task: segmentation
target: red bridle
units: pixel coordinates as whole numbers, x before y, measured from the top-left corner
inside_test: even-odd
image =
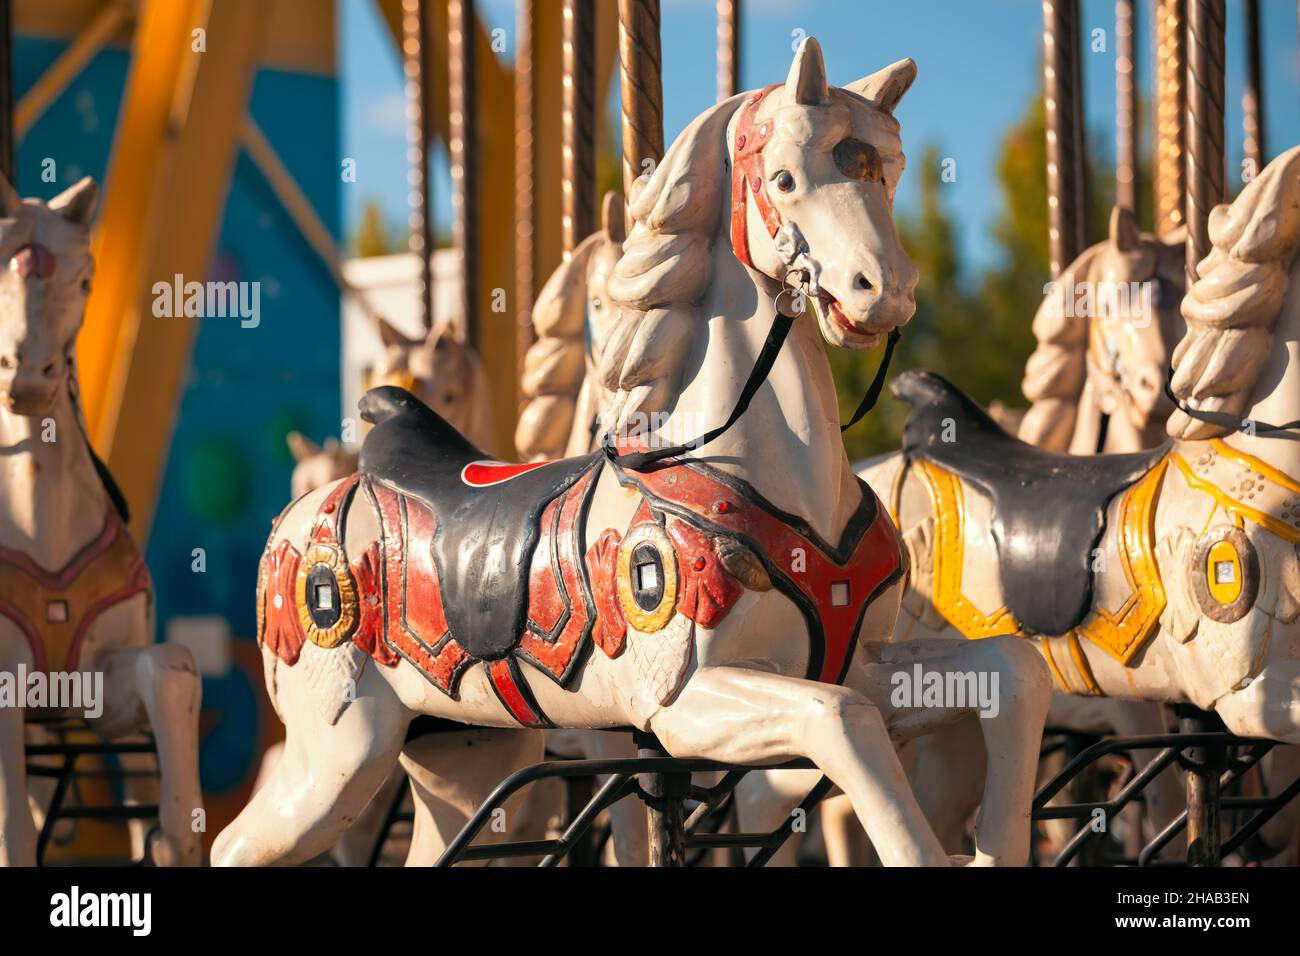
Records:
[[[782,219],[768,193],[763,173],[761,153],[774,133],[774,120],[756,126],[757,113],[766,95],[782,84],[775,84],[750,96],[742,110],[737,128],[734,149],[731,198],[731,240],[733,251],[739,261],[750,268],[754,268],[750,251],[747,223],[747,199],[749,192],[753,193],[755,205],[770,235],[774,237],[782,225]]]

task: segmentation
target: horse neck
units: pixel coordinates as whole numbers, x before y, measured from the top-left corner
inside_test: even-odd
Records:
[[[747,481],[770,502],[805,519],[826,540],[836,540],[861,499],[841,438],[836,393],[815,317],[810,312],[797,318],[764,386],[755,394],[747,412],[724,434],[699,450],[694,456]],[[658,432],[670,443],[685,442],[722,423],[736,404],[771,327],[776,310],[769,294],[755,284],[754,276],[735,259],[725,238],[714,244],[713,282],[702,308],[701,321],[707,316],[708,333],[697,362],[687,367],[697,369]]]
[[[109,502],[80,429],[76,407],[70,391],[64,390],[49,413],[32,417],[17,416],[0,407],[0,523],[0,546],[22,552],[48,570],[61,569],[102,530]],[[55,440],[47,440],[52,431]]]
[[[1273,331],[1271,354],[1258,376],[1249,411],[1243,417],[1249,422],[1283,424],[1300,420],[1300,257],[1296,258],[1289,277],[1289,286]],[[1225,437],[1227,443],[1263,461],[1290,476],[1300,477],[1300,435],[1294,430],[1276,438],[1252,436],[1242,430]]]

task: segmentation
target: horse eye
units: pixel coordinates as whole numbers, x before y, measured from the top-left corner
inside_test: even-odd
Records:
[[[592,304],[593,308],[600,309],[602,306],[602,300],[598,297],[592,299]]]
[[[877,150],[869,144],[852,138],[845,138],[833,149],[833,159],[838,169],[848,178],[860,181],[883,182],[883,163]]]
[[[82,291],[87,294],[90,292],[91,286],[91,282],[89,278],[82,279],[81,287]]]
[[[778,189],[783,192],[791,192],[795,187],[795,181],[790,171],[782,170],[777,176],[775,181]]]

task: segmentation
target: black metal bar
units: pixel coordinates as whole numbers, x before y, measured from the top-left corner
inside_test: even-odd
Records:
[[[761,867],[765,865],[793,831],[796,813],[802,809],[805,820],[807,815],[830,791],[833,783],[824,775],[794,811],[787,818],[783,826],[773,833],[774,842],[765,846],[749,861],[748,866],[752,868]]]
[[[543,779],[581,776],[620,775],[628,778],[645,773],[670,773],[725,772],[737,769],[814,769],[812,762],[806,759],[799,759],[772,766],[750,766],[741,768],[709,760],[645,757],[558,761],[538,764],[516,771],[498,785],[435,862],[434,866],[449,866],[463,859],[479,859],[509,856],[533,855],[539,852],[534,843],[528,853],[511,851],[517,844],[498,844],[487,847],[470,847],[471,842],[488,822],[493,812],[523,787]],[[810,806],[816,803],[811,793],[804,803]],[[561,841],[545,841],[551,850]]]
[[[409,789],[409,784],[398,788],[385,815],[384,821],[373,845],[367,863],[367,867],[376,867],[381,859],[383,849],[390,837],[392,828],[403,816],[401,809]]]
[[[612,775],[588,802],[581,811],[574,815],[572,820],[557,842],[557,852],[550,854],[541,861],[540,867],[554,867],[577,842],[588,834],[599,814],[609,806],[633,792],[630,777],[623,775]],[[597,851],[594,840],[591,844],[592,864],[599,858],[595,856]]]

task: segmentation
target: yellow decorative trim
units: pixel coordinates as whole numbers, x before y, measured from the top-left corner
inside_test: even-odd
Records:
[[[1095,604],[1078,629],[1078,633],[1107,652],[1122,664],[1126,664],[1154,633],[1168,601],[1154,554],[1155,540],[1154,519],[1155,505],[1167,466],[1167,458],[1162,460],[1148,474],[1125,493],[1120,508],[1120,536],[1118,547],[1123,573],[1132,590],[1130,596],[1114,614]]]
[[[956,476],[927,461],[918,461],[919,469],[931,496],[936,524],[936,538],[933,550],[934,582],[933,605],[947,621],[967,638],[976,639],[1020,633],[1021,627],[1015,616],[1005,606],[986,616],[965,597],[962,591],[965,516],[964,497],[960,481]]]
[[[633,528],[620,544],[617,559],[616,589],[624,617],[631,626],[642,633],[654,633],[664,628],[672,618],[676,608],[678,592],[678,570],[675,550],[665,532],[657,524],[645,523]],[[653,545],[661,557],[664,572],[663,595],[658,607],[649,611],[640,607],[632,593],[631,560],[634,551],[639,545],[647,543]]]
[[[1169,455],[1183,475],[1189,486],[1216,499],[1228,514],[1238,521],[1241,516],[1263,527],[1284,540],[1294,543],[1300,543],[1300,529],[1295,528],[1266,513],[1246,505],[1235,499],[1212,483],[1196,475],[1189,464],[1178,454]]]
[[[1221,455],[1230,460],[1238,462],[1259,473],[1292,492],[1300,493],[1300,483],[1294,479],[1265,462],[1257,458],[1239,450],[1216,438],[1210,441],[1211,446]]]
[[[1231,541],[1225,539],[1217,542],[1210,549],[1204,570],[1206,577],[1207,590],[1212,597],[1221,604],[1230,605],[1241,595],[1243,584],[1243,572],[1241,559]],[[1217,577],[1218,566],[1225,563],[1230,565],[1232,572],[1229,580],[1221,582]]]
[[[1063,674],[1056,662],[1052,653],[1050,639],[1044,639],[1037,642],[1043,653],[1045,659],[1057,683],[1064,693],[1072,693],[1071,686],[1067,683]]]
[[[301,562],[296,580],[295,593],[299,619],[306,637],[314,644],[327,649],[335,648],[350,638],[357,624],[358,604],[355,586],[350,570],[340,551],[328,545],[314,543],[308,549]],[[310,571],[320,563],[330,567],[338,584],[339,596],[339,617],[333,626],[327,629],[318,628],[312,617],[307,600],[307,584]]]
[[[1095,679],[1079,641],[1077,631],[1070,631],[1067,637],[1072,659],[1081,678],[1089,693],[1093,696],[1106,696]]]

